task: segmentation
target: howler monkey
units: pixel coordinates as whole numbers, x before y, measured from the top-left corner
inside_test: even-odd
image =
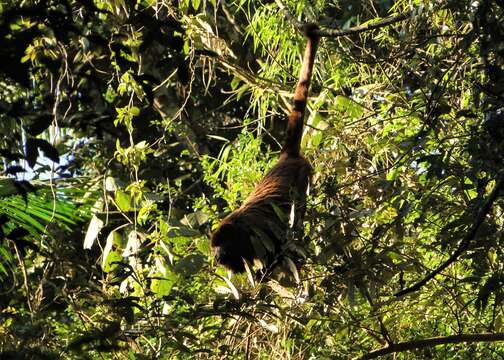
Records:
[[[285,241],[289,224],[287,218],[292,206],[296,206],[298,214],[302,217],[304,211],[306,191],[311,177],[312,169],[310,163],[300,154],[300,145],[302,137],[304,117],[315,55],[319,39],[314,32],[318,27],[313,24],[304,26],[304,33],[308,39],[305,51],[301,70],[294,96],[294,103],[288,119],[285,143],[282,148],[278,162],[264,177],[241,206],[223,219],[211,238],[211,245],[217,261],[233,272],[238,273],[245,271],[244,260],[252,264],[255,259],[260,260],[264,266],[270,266],[276,259]]]

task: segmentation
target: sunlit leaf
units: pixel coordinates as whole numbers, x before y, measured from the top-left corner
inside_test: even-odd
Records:
[[[100,219],[95,215],[93,215],[87,229],[83,245],[84,250],[85,249],[91,249],[92,246],[99,234],[104,225],[103,221]]]
[[[131,209],[131,197],[126,193],[120,190],[117,190],[115,194],[115,199],[118,206],[121,211],[126,212],[130,211]]]

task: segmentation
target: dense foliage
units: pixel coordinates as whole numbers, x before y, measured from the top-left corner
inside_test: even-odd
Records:
[[[0,154],[3,159],[0,178],[0,357],[25,359],[91,358],[110,359],[233,358],[346,359],[352,358],[449,359],[502,358],[504,334],[504,1],[495,0],[254,1],[178,0],[8,0],[0,2]],[[212,259],[208,237],[221,218],[239,205],[277,158],[305,41],[297,29],[298,20],[318,23],[325,32],[318,51],[302,149],[315,168],[303,233],[295,240],[307,255],[297,283],[256,282],[245,274],[232,277]],[[393,19],[389,23],[365,29],[383,19]]]

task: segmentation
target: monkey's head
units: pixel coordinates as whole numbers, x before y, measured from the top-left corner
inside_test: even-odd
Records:
[[[255,255],[249,233],[245,227],[233,221],[223,222],[213,234],[211,238],[211,244],[216,260],[227,268],[235,273],[245,272],[244,259],[252,263]]]

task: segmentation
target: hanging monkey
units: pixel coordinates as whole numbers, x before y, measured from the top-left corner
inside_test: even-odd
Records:
[[[211,238],[211,246],[217,261],[228,269],[236,273],[245,272],[244,260],[251,264],[256,260],[260,260],[267,267],[273,264],[281,251],[281,247],[285,240],[289,226],[289,222],[286,215],[294,204],[300,219],[304,214],[306,191],[311,178],[312,168],[309,162],[301,155],[300,146],[303,130],[303,124],[314,61],[319,39],[315,32],[319,28],[314,24],[309,24],[304,27],[304,33],[308,40],[303,59],[301,71],[294,95],[294,103],[288,119],[285,143],[282,148],[278,162],[263,178],[240,207],[223,219]]]

